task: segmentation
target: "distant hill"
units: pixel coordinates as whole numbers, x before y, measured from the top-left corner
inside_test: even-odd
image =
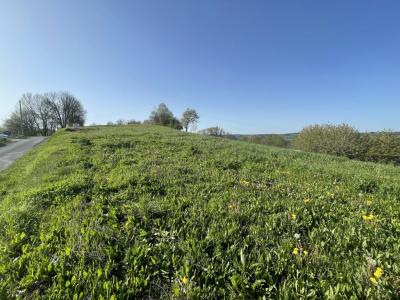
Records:
[[[75,131],[60,130],[46,142],[28,153],[0,175],[0,299],[9,299],[300,299],[395,299],[399,294],[400,263],[399,254],[400,226],[400,168],[372,163],[364,163],[336,157],[268,147],[221,138],[190,134],[159,126],[130,125],[90,127]],[[295,134],[288,134],[290,140]]]

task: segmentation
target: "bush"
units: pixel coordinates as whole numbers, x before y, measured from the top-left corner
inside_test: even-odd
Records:
[[[331,154],[339,156],[344,156],[350,158],[364,159],[367,148],[367,141],[357,130],[350,126],[345,124],[339,125],[312,125],[304,128],[294,140],[293,143],[293,148],[299,149],[305,151],[322,153]]]
[[[392,132],[388,131],[384,132],[385,131],[369,135],[369,144],[368,151],[366,156],[367,160],[378,162],[391,163],[400,164],[400,136]]]

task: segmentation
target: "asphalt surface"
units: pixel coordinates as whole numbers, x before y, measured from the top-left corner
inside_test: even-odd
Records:
[[[13,142],[2,147],[0,147],[0,171],[5,169],[26,152],[46,139],[46,137],[28,137],[30,138],[15,140]]]

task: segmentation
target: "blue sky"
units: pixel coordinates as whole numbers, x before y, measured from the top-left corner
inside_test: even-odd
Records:
[[[0,6],[0,120],[4,120],[24,92],[39,92],[68,90],[80,99],[87,110],[88,123],[104,123],[122,118],[144,120],[158,103],[165,102],[178,117],[186,107],[196,108],[201,116],[200,129],[218,124],[231,133],[273,133],[294,132],[309,124],[322,123],[348,123],[363,131],[386,129],[400,130],[400,4],[398,0],[364,1],[288,1],[221,1],[215,0],[188,1],[115,1],[1,0]]]

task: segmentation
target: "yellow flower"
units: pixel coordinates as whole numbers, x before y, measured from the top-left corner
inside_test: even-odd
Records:
[[[384,272],[382,268],[378,267],[377,267],[373,275],[378,279],[382,276]]]
[[[296,248],[294,248],[292,253],[295,255],[298,255],[299,254],[299,250],[296,246]]]
[[[304,203],[307,203],[311,201],[308,197],[307,199],[304,200]]]
[[[292,213],[291,215],[291,219],[293,220],[297,219],[295,218],[297,217],[295,213]]]
[[[189,280],[185,275],[182,279],[182,283],[186,285],[188,284]]]
[[[308,255],[308,251],[307,250],[303,250],[304,255],[307,256]]]
[[[367,221],[373,220],[375,218],[374,215],[370,214],[366,215],[363,215],[362,218]]]
[[[370,281],[374,284],[377,284],[377,280],[373,277],[370,277]]]
[[[245,180],[241,180],[240,182],[243,186],[244,185],[248,186],[250,183],[250,182]]]

